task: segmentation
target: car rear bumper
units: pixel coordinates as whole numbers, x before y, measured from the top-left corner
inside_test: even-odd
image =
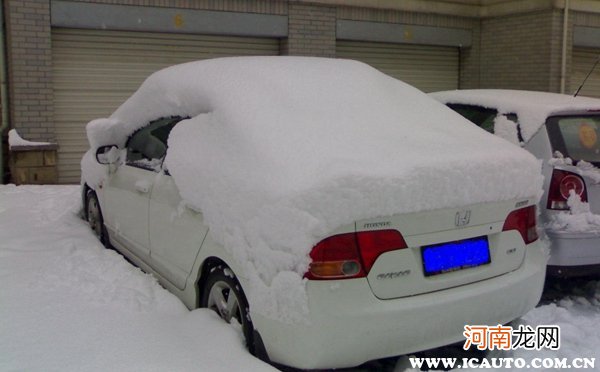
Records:
[[[569,271],[573,275],[577,275],[579,271],[574,267],[586,267],[579,275],[586,275],[595,272],[600,273],[600,270],[596,271],[595,269],[600,269],[600,233],[587,233],[583,232],[577,233],[568,233],[564,232],[547,230],[547,234],[551,240],[549,265],[550,267],[549,274],[553,274],[563,267],[565,268],[564,272]]]
[[[538,242],[529,245],[523,264],[515,271],[496,277],[467,285],[416,296],[381,301],[373,295],[366,279],[335,281],[308,281],[307,288],[310,310],[310,324],[288,325],[253,315],[253,321],[262,336],[269,358],[275,362],[304,369],[352,367],[371,360],[434,348],[463,340],[464,325],[471,324],[495,325],[507,323],[525,314],[538,303],[543,287],[546,265],[546,258]],[[401,277],[397,282],[401,286]]]

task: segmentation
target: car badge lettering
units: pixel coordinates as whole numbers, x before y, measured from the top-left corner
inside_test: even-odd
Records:
[[[456,212],[455,219],[455,225],[456,227],[460,227],[468,225],[470,223],[471,211],[472,210],[463,210],[465,211],[460,211]]]
[[[411,271],[412,270],[408,269],[407,270],[395,272],[384,273],[377,275],[377,280],[393,279],[404,276],[410,275]]]
[[[529,200],[526,200],[518,202],[515,204],[515,208],[518,208],[523,207],[529,204]]]
[[[366,229],[377,228],[387,227],[391,226],[391,222],[389,221],[383,221],[385,222],[366,223],[362,227]]]

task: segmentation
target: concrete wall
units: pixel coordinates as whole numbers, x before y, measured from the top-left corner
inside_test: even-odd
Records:
[[[481,20],[480,59],[480,88],[500,88],[521,89],[556,92],[560,90],[560,71],[562,40],[562,11],[556,10],[547,10],[528,13],[491,18]]]
[[[475,89],[481,87],[481,76],[483,73],[481,67],[481,23],[479,20],[473,21],[472,32],[472,45],[468,48],[460,48],[460,64],[459,89]]]
[[[288,5],[287,1],[277,0],[180,0],[70,0],[75,2],[113,4],[122,5],[142,6],[163,7],[186,9],[209,10],[270,14],[278,14],[282,15],[287,14],[287,9]]]
[[[596,14],[580,12],[575,11],[571,13],[570,19],[571,19],[569,31],[574,33],[574,27],[583,27],[590,31],[594,31],[591,36],[592,40],[581,40],[579,45],[574,45],[574,40],[569,39],[569,43],[567,51],[567,76],[572,76],[573,72],[573,66],[571,57],[573,48],[576,47],[592,48],[596,50],[597,54],[600,58],[600,14]],[[566,85],[568,92],[574,92],[584,80],[580,79],[577,81],[573,81],[567,80],[567,85]],[[600,66],[596,66],[596,67],[589,79],[597,79],[600,74]],[[584,94],[586,91],[585,87],[590,87],[590,80],[588,80],[583,90]],[[593,66],[593,62],[587,67],[591,70]]]
[[[348,20],[374,22],[379,22],[389,24],[415,25],[442,28],[447,28],[461,30],[468,30],[471,34],[471,45],[460,48],[460,74],[459,87],[465,89],[479,87],[480,71],[480,22],[479,18],[428,13],[416,12],[404,10],[394,10],[373,8],[341,6],[337,8],[337,18],[343,20]]]

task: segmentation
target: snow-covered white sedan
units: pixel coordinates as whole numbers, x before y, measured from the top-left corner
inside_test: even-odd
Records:
[[[548,264],[548,273],[557,276],[580,276],[600,273],[600,193],[600,142],[598,137],[600,128],[600,99],[540,92],[507,90],[487,90],[481,89],[431,93],[434,97],[482,128],[522,147],[543,161],[542,170],[545,177],[544,194],[540,204],[542,219],[545,224],[545,230],[551,241],[551,254]]]
[[[519,317],[538,304],[545,274],[546,257],[537,238],[535,206],[541,194],[542,179],[536,159],[525,151],[514,151],[512,145],[479,129],[427,95],[362,63],[345,60],[293,57],[241,57],[201,61],[174,66],[153,74],[110,118],[92,121],[86,126],[91,147],[82,160],[83,194],[87,219],[95,232],[146,271],[151,272],[190,308],[203,307],[215,309],[224,320],[239,324],[250,350],[261,358],[300,368],[352,367],[367,361],[427,349],[463,340],[465,324],[503,324]]]

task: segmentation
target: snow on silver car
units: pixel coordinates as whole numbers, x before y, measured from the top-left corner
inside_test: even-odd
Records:
[[[479,129],[423,93],[364,64],[355,61],[296,57],[242,57],[200,61],[171,67],[155,73],[109,118],[92,121],[87,127],[91,148],[82,160],[83,188],[88,221],[101,239],[110,243],[143,269],[154,274],[189,307],[213,307],[225,320],[240,323],[250,350],[260,357],[299,368],[322,368],[354,366],[373,359],[427,349],[461,340],[464,324],[503,324],[520,317],[537,304],[542,290],[546,259],[537,236],[535,206],[541,194],[542,178],[536,158],[524,151],[514,151],[510,144]]]

